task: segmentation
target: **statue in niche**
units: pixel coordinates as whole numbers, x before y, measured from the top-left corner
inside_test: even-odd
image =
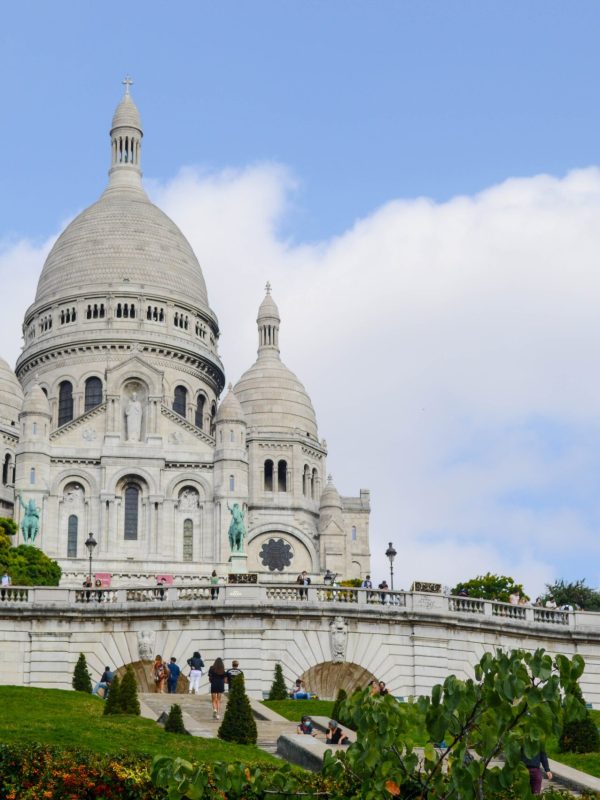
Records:
[[[344,620],[341,616],[336,616],[330,624],[330,643],[333,663],[340,663],[345,661],[345,657],[347,636],[347,626]]]
[[[139,442],[141,437],[142,409],[142,404],[137,398],[137,391],[131,393],[131,397],[125,411],[126,419],[126,441]]]
[[[230,547],[232,553],[243,553],[243,546],[244,538],[246,534],[246,530],[244,522],[244,512],[238,503],[234,503],[232,509],[227,502],[227,507],[231,515],[231,521],[228,532]]]
[[[137,634],[138,651],[140,660],[143,661],[150,661],[154,658],[155,640],[155,632],[150,629],[141,629]]]
[[[22,496],[18,495],[21,506],[25,512],[21,523],[21,528],[25,544],[33,544],[39,531],[40,523],[39,524],[40,510],[36,505],[32,498],[26,504],[23,500]]]
[[[78,486],[71,486],[66,488],[64,495],[64,500],[68,503],[74,505],[81,505],[84,500],[84,493],[82,487]]]
[[[199,505],[199,496],[197,491],[190,488],[186,488],[181,493],[179,497],[179,508],[184,511],[194,511],[198,509]]]

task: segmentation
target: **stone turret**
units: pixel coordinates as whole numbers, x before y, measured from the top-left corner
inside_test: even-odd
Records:
[[[35,383],[25,395],[22,411],[19,415],[20,431],[20,440],[16,450],[15,501],[16,521],[21,520],[22,510],[17,496],[21,495],[24,501],[33,499],[39,508],[43,508],[44,498],[49,494],[50,482],[50,447],[49,440],[51,413],[48,399],[39,385]],[[39,538],[35,543],[39,545]]]

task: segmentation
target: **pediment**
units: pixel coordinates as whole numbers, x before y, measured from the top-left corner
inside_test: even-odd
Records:
[[[142,356],[135,354],[114,366],[107,368],[106,374],[107,384],[107,393],[112,394],[118,394],[126,383],[138,380],[148,385],[149,395],[162,396],[163,392],[163,372],[144,360]]]
[[[49,440],[54,444],[67,445],[80,448],[93,447],[102,443],[106,428],[106,403],[102,403],[89,411],[72,420],[50,434]]]

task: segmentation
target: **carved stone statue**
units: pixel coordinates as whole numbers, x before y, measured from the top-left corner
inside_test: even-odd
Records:
[[[243,544],[246,533],[246,528],[244,522],[244,513],[239,504],[234,502],[232,509],[227,502],[227,507],[232,517],[228,532],[230,547],[232,553],[243,553]]]
[[[127,441],[135,442],[139,442],[141,437],[142,409],[142,404],[137,398],[137,392],[134,391],[125,410],[126,420],[126,437]]]
[[[40,525],[39,522],[40,510],[36,505],[32,498],[26,504],[23,500],[21,494],[19,497],[20,504],[25,512],[21,522],[21,526],[24,542],[27,544],[33,544],[38,533]]]
[[[332,658],[332,662],[339,663],[344,662],[345,658],[347,637],[347,625],[341,616],[336,616],[330,624],[330,642]]]
[[[179,508],[183,511],[194,511],[198,509],[199,505],[199,496],[197,491],[190,488],[186,488],[181,493],[179,497]]]
[[[137,632],[138,648],[139,657],[141,661],[150,661],[154,658],[155,640],[155,632],[150,629],[142,629]]]

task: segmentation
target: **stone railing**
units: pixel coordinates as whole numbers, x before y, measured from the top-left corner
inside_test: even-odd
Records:
[[[287,609],[292,606],[313,606],[324,607],[347,606],[373,613],[424,614],[481,622],[486,617],[513,624],[523,625],[550,626],[600,632],[600,612],[564,611],[533,606],[517,606],[490,600],[414,592],[395,592],[314,584],[307,586],[287,583],[198,585],[185,583],[167,586],[129,586],[113,588],[24,587],[14,586],[0,588],[0,614],[5,609],[35,605],[39,606],[90,608],[107,605],[159,605],[172,608],[196,603],[211,607],[250,604],[280,606]]]

